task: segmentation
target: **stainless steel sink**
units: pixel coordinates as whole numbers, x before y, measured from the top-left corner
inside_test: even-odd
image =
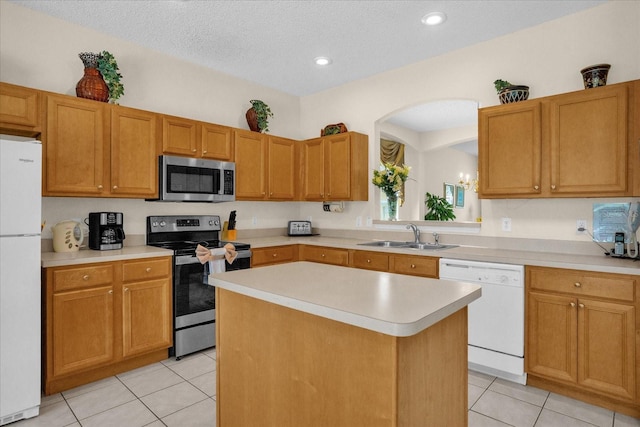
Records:
[[[430,250],[445,249],[457,247],[459,245],[446,245],[442,244],[424,243],[410,243],[407,245],[403,247],[414,249],[423,250]]]
[[[410,244],[410,242],[390,241],[372,241],[374,242],[360,243],[358,245],[368,246],[381,247],[406,247],[406,245]]]
[[[449,245],[430,243],[415,243],[411,242],[391,241],[372,241],[374,242],[361,243],[357,244],[363,246],[384,247],[403,248],[421,250],[432,250],[453,248],[459,245]]]

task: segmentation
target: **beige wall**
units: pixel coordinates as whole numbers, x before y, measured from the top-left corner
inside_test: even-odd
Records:
[[[310,96],[299,98],[175,59],[121,40],[20,7],[6,1],[0,1],[0,80],[61,93],[74,94],[75,85],[82,75],[82,65],[76,54],[83,51],[109,50],[116,56],[124,78],[126,94],[119,102],[123,105],[245,128],[244,114],[251,99],[258,98],[267,102],[275,113],[270,126],[272,134],[295,138],[315,137],[327,123],[345,122],[350,129],[368,134],[370,139],[370,165],[373,170],[377,154],[374,145],[379,133],[375,122],[391,113],[411,105],[442,99],[476,99],[482,107],[499,103],[492,84],[496,77],[531,86],[531,98],[583,89],[579,70],[587,65],[603,62],[611,63],[610,83],[640,78],[640,50],[636,47],[640,36],[640,2],[616,1],[539,26]],[[288,219],[313,217],[314,225],[322,227],[355,228],[357,217],[375,216],[374,197],[368,202],[347,203],[343,214],[324,213],[320,203],[287,203],[161,204],[132,200],[106,200],[63,198],[44,198],[43,215],[50,225],[62,219],[86,217],[89,211],[117,210],[125,212],[126,232],[144,235],[144,217],[159,213],[215,213],[226,217],[231,209],[239,210],[238,229],[285,227]],[[587,218],[591,223],[591,205],[603,199],[572,199],[568,200],[511,200],[482,202],[483,223],[482,234],[490,236],[553,238],[580,240],[585,238],[574,234],[575,218]],[[513,232],[507,235],[498,229],[501,216],[513,218]],[[617,202],[629,199],[610,199]]]

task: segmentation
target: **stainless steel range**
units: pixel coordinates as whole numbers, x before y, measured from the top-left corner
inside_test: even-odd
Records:
[[[220,227],[220,217],[213,215],[182,215],[178,216],[147,216],[146,244],[174,250],[173,276],[174,320],[174,345],[169,351],[169,356],[175,356],[177,360],[183,356],[215,345],[215,287],[208,285],[208,263],[201,264],[194,251],[198,244],[212,249],[223,247],[227,242],[219,240]],[[225,261],[225,271],[250,268],[251,262],[250,244],[233,242],[238,255],[232,265]]]

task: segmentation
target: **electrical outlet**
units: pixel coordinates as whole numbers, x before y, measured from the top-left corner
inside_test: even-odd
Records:
[[[372,227],[373,223],[372,222],[372,217],[368,216],[367,215],[366,222],[366,226],[368,227]]]
[[[512,228],[512,222],[511,218],[505,217],[504,216],[501,220],[502,227],[502,231],[509,232],[511,232]]]
[[[252,225],[255,225],[253,226],[257,225],[258,221],[257,217],[255,216],[253,216],[252,219]]]
[[[576,222],[576,234],[586,234],[587,226],[587,220],[582,219],[578,219]],[[581,230],[582,228],[582,232]]]
[[[356,227],[362,227],[362,216],[357,216],[356,219]]]

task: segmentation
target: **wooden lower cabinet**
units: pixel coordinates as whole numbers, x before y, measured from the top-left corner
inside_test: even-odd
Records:
[[[171,257],[154,258],[47,268],[43,270],[43,363],[44,391],[46,395],[58,392],[167,358],[167,350],[172,344],[172,317]]]
[[[300,245],[299,258],[302,261],[309,261],[313,262],[337,265],[345,266],[349,266],[349,254],[348,250],[328,247],[305,245]]]
[[[359,251],[352,251],[350,264],[352,267],[371,270],[382,271],[389,271],[389,255],[383,252],[367,251]]]
[[[640,416],[640,409],[638,393],[638,360],[640,341],[640,327],[636,314],[638,302],[635,296],[640,282],[637,276],[608,274],[535,267],[527,267],[526,322],[526,339],[525,362],[529,384],[574,397],[634,416]],[[607,286],[612,291],[607,295]]]
[[[416,256],[404,255],[393,255],[389,257],[389,272],[410,275],[433,278],[439,278],[439,258],[435,257]]]
[[[284,245],[282,246],[276,246],[252,249],[251,268],[257,267],[283,263],[298,261],[298,245]]]

